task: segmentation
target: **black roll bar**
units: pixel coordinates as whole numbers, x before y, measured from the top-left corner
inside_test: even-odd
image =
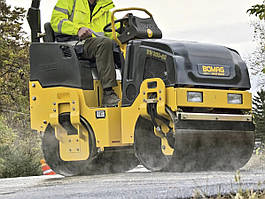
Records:
[[[32,2],[31,6],[28,11],[27,16],[27,20],[31,29],[31,38],[32,42],[40,42],[41,28],[40,10],[39,8],[40,6],[40,1],[42,0],[32,0]]]

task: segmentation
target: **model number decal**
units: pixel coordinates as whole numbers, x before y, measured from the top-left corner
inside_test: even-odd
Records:
[[[160,53],[149,49],[147,49],[146,54],[146,55],[154,57],[162,60],[166,61],[167,57],[167,55],[163,54]]]
[[[198,66],[198,70],[199,74],[203,75],[216,76],[223,76],[227,77],[230,76],[230,68],[229,66],[213,65],[205,64],[201,64],[199,65]]]

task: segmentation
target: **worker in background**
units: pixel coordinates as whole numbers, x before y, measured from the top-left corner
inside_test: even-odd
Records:
[[[53,11],[51,19],[51,25],[56,35],[57,41],[64,41],[85,40],[83,48],[84,47],[83,57],[89,59],[95,58],[99,76],[103,89],[103,93],[102,106],[107,107],[116,106],[120,100],[112,88],[117,86],[112,46],[111,33],[105,34],[106,37],[92,37],[93,31],[99,33],[103,33],[103,29],[105,25],[111,22],[111,16],[110,9],[114,8],[113,0],[58,0],[58,1]]]

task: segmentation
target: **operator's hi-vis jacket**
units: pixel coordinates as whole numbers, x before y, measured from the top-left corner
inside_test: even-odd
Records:
[[[77,35],[78,31],[81,27],[86,27],[91,29],[95,32],[104,32],[103,29],[105,25],[111,22],[111,14],[110,9],[114,8],[114,4],[113,4],[112,0],[97,0],[97,3],[92,13],[90,13],[90,9],[89,5],[88,0],[58,0],[58,1],[53,11],[51,21],[51,25],[55,33],[60,33],[70,35]],[[105,33],[105,36],[111,37],[111,33]]]

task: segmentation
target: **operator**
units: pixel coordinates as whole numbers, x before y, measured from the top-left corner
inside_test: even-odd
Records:
[[[115,92],[114,93],[113,87],[117,86],[112,46],[111,33],[105,34],[106,37],[92,37],[93,32],[102,33],[105,25],[111,22],[111,14],[110,9],[114,8],[113,0],[58,0],[58,1],[53,11],[51,19],[51,25],[58,38],[64,41],[78,40],[85,40],[83,48],[84,47],[83,57],[89,59],[95,58],[99,76],[103,89],[102,107],[109,107],[116,106],[120,100]]]

